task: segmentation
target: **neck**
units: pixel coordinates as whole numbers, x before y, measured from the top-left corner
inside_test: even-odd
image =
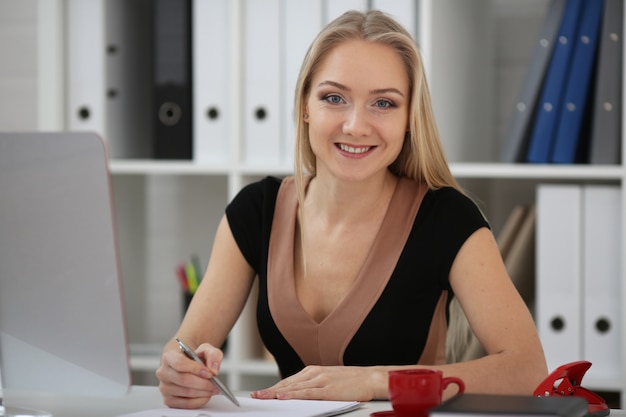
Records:
[[[381,210],[386,210],[399,178],[387,171],[385,174],[362,181],[346,181],[338,180],[330,176],[319,173],[310,183],[305,201],[305,210],[309,213],[324,217],[328,223],[352,223],[370,219]]]

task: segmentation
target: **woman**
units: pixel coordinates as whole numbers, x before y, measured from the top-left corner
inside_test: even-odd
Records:
[[[166,406],[192,408],[204,405],[217,391],[207,378],[218,373],[223,354],[219,349],[243,308],[255,278],[259,278],[258,325],[262,339],[277,361],[283,379],[274,386],[251,393],[254,398],[360,400],[388,397],[388,371],[401,368],[430,367],[464,379],[467,392],[485,392],[530,394],[547,375],[545,360],[531,315],[509,279],[489,226],[474,203],[464,195],[450,173],[440,143],[421,60],[414,41],[400,25],[379,11],[346,13],[321,30],[305,57],[296,89],[295,114],[297,129],[295,177],[282,180],[269,178],[245,187],[228,206],[217,231],[209,266],[177,335],[191,345],[205,362],[206,367],[184,358],[173,339],[165,347],[157,374]],[[454,296],[462,307],[473,330],[487,354],[479,359],[449,365],[445,361],[447,307]]]

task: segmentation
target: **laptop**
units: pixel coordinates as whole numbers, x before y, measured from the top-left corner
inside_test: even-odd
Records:
[[[123,396],[131,385],[127,335],[112,200],[111,184],[105,144],[96,134],[84,132],[26,133],[0,133],[0,369],[2,386],[7,389],[95,396]]]

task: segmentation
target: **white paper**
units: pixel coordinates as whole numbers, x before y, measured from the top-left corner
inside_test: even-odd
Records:
[[[237,397],[241,407],[236,406],[223,396],[215,396],[202,409],[188,410],[166,408],[147,410],[118,417],[218,417],[225,416],[232,417],[243,416],[266,417],[318,417],[339,415],[359,408],[362,404],[358,402],[330,401],[302,400],[263,400],[246,397]]]

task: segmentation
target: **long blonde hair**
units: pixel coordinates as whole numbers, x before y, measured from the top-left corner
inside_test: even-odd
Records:
[[[296,129],[295,158],[295,179],[301,208],[304,198],[305,189],[304,179],[305,175],[316,175],[316,160],[309,141],[308,123],[302,120],[311,88],[311,80],[325,57],[336,46],[346,41],[356,39],[385,44],[394,49],[401,57],[404,63],[409,81],[411,96],[409,107],[409,126],[402,149],[398,157],[388,169],[396,175],[409,178],[419,182],[424,182],[431,190],[449,186],[462,191],[451,173],[445,157],[434,115],[423,63],[415,41],[402,25],[382,11],[372,10],[366,12],[348,11],[331,22],[319,33],[309,48],[304,59],[296,85],[294,105],[294,114]]]
[[[410,93],[409,116],[409,126],[402,149],[398,157],[389,168],[394,174],[424,183],[431,189],[446,187],[452,187],[464,193],[452,175],[446,159],[435,119],[424,67],[416,42],[400,23],[381,11],[373,10],[365,12],[348,11],[327,25],[318,35],[308,49],[301,67],[295,91],[294,114],[296,129],[295,158],[295,181],[298,194],[300,217],[302,219],[305,194],[305,175],[316,175],[316,158],[310,145],[308,124],[303,120],[307,102],[311,89],[311,82],[322,61],[333,48],[342,43],[351,40],[362,40],[384,44],[394,49],[403,60],[409,82]],[[461,308],[453,302],[447,338],[448,361],[458,361],[472,340],[473,335]],[[304,231],[301,224],[301,244],[303,244]],[[306,258],[304,247],[302,256]]]

